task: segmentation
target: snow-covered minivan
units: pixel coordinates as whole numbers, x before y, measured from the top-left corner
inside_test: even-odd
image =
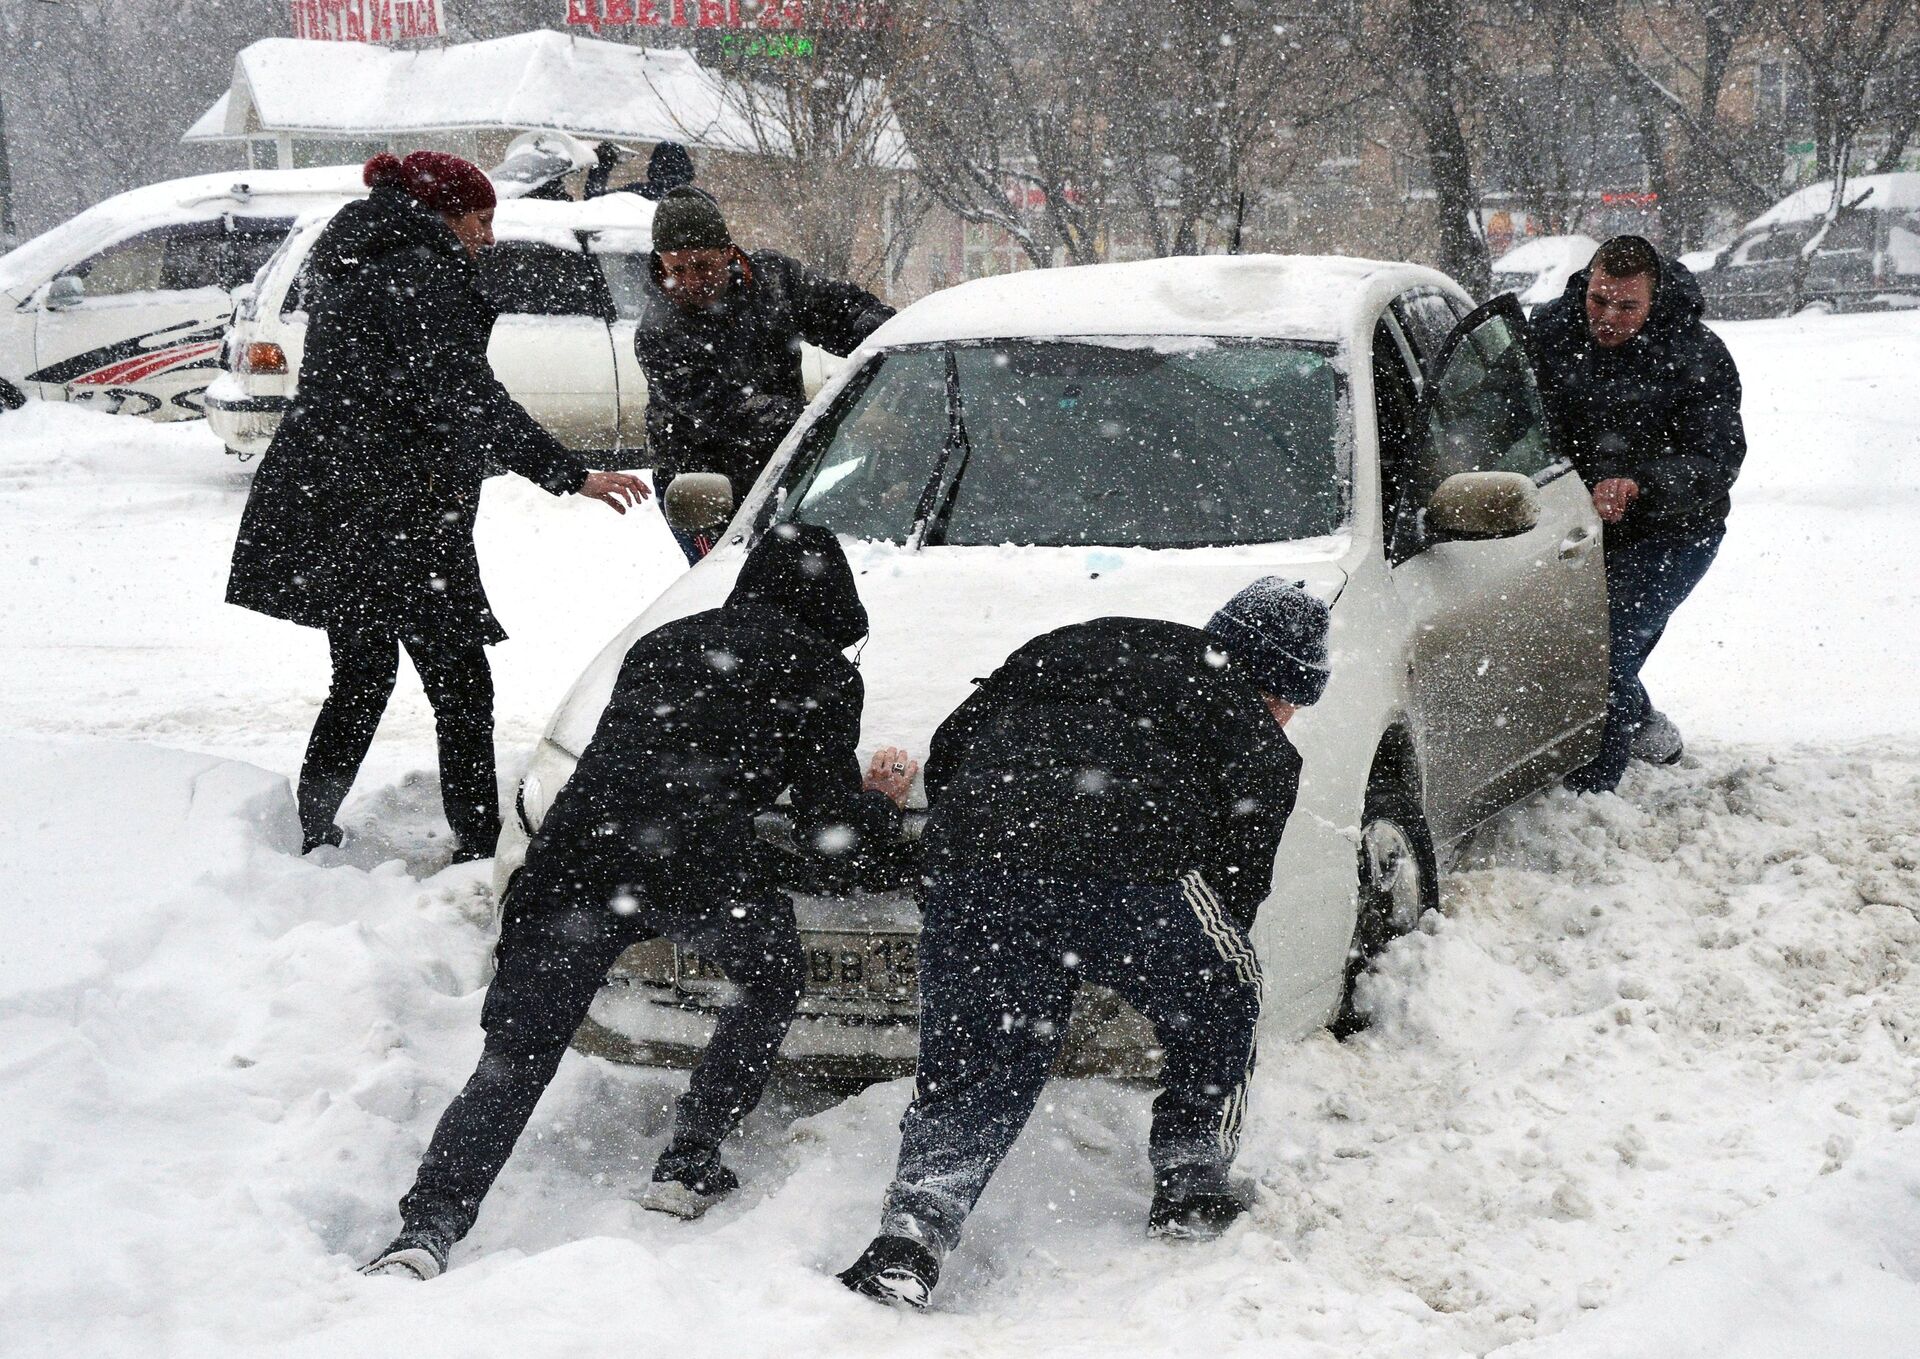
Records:
[[[615,193],[587,201],[506,199],[498,203],[494,221],[495,243],[478,257],[480,288],[501,312],[488,347],[489,362],[512,395],[563,444],[587,454],[627,454],[609,465],[644,466],[646,385],[635,355],[634,334],[650,252],[652,203],[634,193]],[[209,388],[206,403],[210,425],[231,451],[245,463],[266,449],[296,389],[308,318],[303,306],[302,275],[314,244],[333,214],[329,209],[303,218],[240,301],[229,338],[226,372]],[[809,390],[814,392],[841,361],[809,346],[802,357]]]
[[[1511,295],[1476,308],[1454,281],[1425,267],[1341,258],[1248,256],[1171,259],[1027,272],[973,281],[915,302],[878,330],[812,404],[746,497],[714,551],[609,643],[562,702],[530,759],[495,865],[503,887],[594,731],[626,650],[640,634],[725,600],[751,544],[782,521],[822,524],[842,536],[869,614],[862,744],[926,751],[933,728],[1016,647],[1043,631],[1104,615],[1138,615],[1201,625],[1235,590],[1268,573],[1299,580],[1332,604],[1332,676],[1323,699],[1288,726],[1305,764],[1300,792],[1253,935],[1268,981],[1264,1023],[1271,1037],[1361,1018],[1355,982],[1367,963],[1436,904],[1439,867],[1469,830],[1597,753],[1607,682],[1607,620],[1600,522],[1552,430]],[[816,890],[795,858],[796,908],[806,950],[806,992],[783,1054],[814,1070],[856,1076],[911,1070],[916,1048],[918,914],[911,896]],[[699,1051],[729,990],[695,954],[657,941],[628,952],[575,1041],[609,1054],[676,1063]],[[1085,992],[1070,1051],[1084,1068],[1138,1069],[1148,1048],[1141,1022],[1109,995]]]
[[[218,370],[222,339],[234,305],[233,296],[280,246],[301,214],[365,193],[358,166],[286,171],[241,171],[166,181],[114,196],[0,256],[0,407],[35,398],[83,402],[105,410],[167,420],[197,418],[204,390]]]

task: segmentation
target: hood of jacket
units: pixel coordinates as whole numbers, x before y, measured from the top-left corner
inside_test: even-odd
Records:
[[[773,526],[747,556],[725,607],[730,610],[755,605],[774,608],[844,651],[865,637],[869,628],[867,612],[859,598],[854,577],[838,539],[830,530],[809,524],[782,524]]]
[[[1651,342],[1664,341],[1699,324],[1704,314],[1704,297],[1698,282],[1688,267],[1656,250],[1654,254],[1660,261],[1660,270],[1648,319],[1641,331],[1629,345],[1644,339]],[[1590,264],[1570,277],[1562,296],[1572,316],[1585,320],[1585,295],[1595,265]]]
[[[315,245],[308,268],[310,282],[322,291],[329,285],[350,281],[364,270],[375,267],[397,255],[413,252],[465,265],[469,260],[457,237],[437,213],[425,207],[399,187],[376,187],[367,199],[350,202],[335,215]]]

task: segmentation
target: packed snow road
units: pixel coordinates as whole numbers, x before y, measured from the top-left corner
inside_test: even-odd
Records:
[[[776,1089],[735,1146],[744,1192],[695,1225],[645,1215],[623,1196],[652,1166],[681,1077],[570,1057],[447,1277],[419,1287],[351,1273],[387,1237],[425,1136],[475,1058],[489,911],[483,866],[444,869],[427,706],[403,683],[345,819],[356,840],[325,864],[299,859],[288,782],[326,678],[322,639],[218,603],[242,489],[206,434],[45,408],[0,417],[0,527],[9,545],[0,699],[0,1355],[51,1355],[1104,1354],[1535,1356],[1906,1354],[1920,1316],[1920,714],[1914,711],[1920,445],[1910,407],[1920,319],[1846,317],[1726,327],[1745,377],[1752,452],[1721,561],[1677,619],[1647,681],[1691,741],[1682,766],[1633,770],[1620,798],[1543,797],[1485,829],[1445,885],[1445,914],[1394,949],[1374,987],[1382,1018],[1364,1041],[1309,1040],[1264,1052],[1239,1168],[1259,1186],[1252,1220],[1215,1245],[1187,1249],[1144,1240],[1146,1089],[1107,1081],[1057,1083],[973,1220],[932,1315],[899,1317],[846,1294],[830,1278],[869,1238],[909,1086],[890,1082],[844,1102],[793,1084]],[[481,553],[512,640],[496,650],[502,758],[511,771],[573,674],[663,583],[677,556],[654,514],[625,519],[497,481],[482,515]]]

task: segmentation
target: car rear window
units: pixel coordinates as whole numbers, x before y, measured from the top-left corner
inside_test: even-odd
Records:
[[[1296,540],[1334,533],[1345,521],[1349,499],[1342,385],[1327,345],[1194,339],[1025,340],[899,351],[876,358],[810,432],[783,485],[779,517],[824,525],[848,536],[905,541],[923,526],[927,543],[1183,547]]]

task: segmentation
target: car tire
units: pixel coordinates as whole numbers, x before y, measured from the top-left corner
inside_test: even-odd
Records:
[[[21,409],[25,403],[25,395],[11,384],[0,380],[0,411],[8,411]]]
[[[1439,907],[1438,876],[1432,838],[1417,799],[1400,784],[1378,778],[1368,787],[1356,860],[1358,883],[1357,911],[1339,1008],[1331,1026],[1334,1036],[1344,1039],[1367,1029],[1371,1017],[1355,1005],[1358,980],[1394,940],[1415,930],[1422,915]]]

